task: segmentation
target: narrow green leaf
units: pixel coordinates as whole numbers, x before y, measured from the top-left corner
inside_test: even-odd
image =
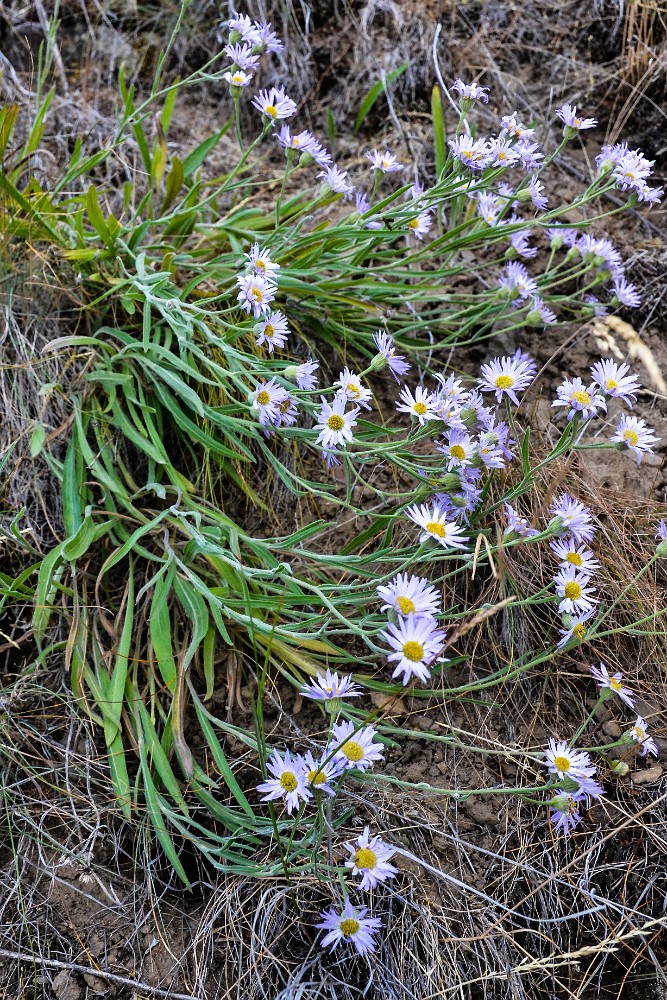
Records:
[[[409,67],[407,62],[388,73],[385,78],[378,81],[371,89],[362,102],[354,126],[353,132],[357,133],[372,108],[383,91],[401,75]]]

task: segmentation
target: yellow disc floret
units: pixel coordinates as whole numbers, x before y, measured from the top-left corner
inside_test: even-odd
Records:
[[[296,790],[298,786],[298,780],[295,774],[289,771],[285,771],[280,778],[280,784],[283,789],[288,792],[292,792]]]
[[[565,597],[571,600],[576,600],[581,597],[582,591],[581,585],[575,581],[569,581],[565,584],[564,591]]]
[[[335,431],[339,431],[343,428],[344,424],[344,419],[340,415],[336,414],[332,414],[327,421],[327,425],[331,430]]]
[[[425,653],[424,646],[420,643],[411,639],[405,643],[402,648],[402,651],[405,658],[413,662],[418,662],[423,660]]]
[[[511,388],[514,384],[514,379],[510,376],[505,374],[499,376],[495,379],[495,383],[496,388],[501,389],[507,389]]]
[[[258,393],[257,397],[257,401],[260,405],[265,406],[270,403],[270,398],[271,400],[270,394],[265,390],[263,390]]]
[[[377,857],[374,851],[367,847],[363,847],[356,850],[354,859],[356,867],[360,869],[372,870],[377,866]]]
[[[340,930],[344,937],[349,938],[351,937],[359,931],[360,925],[358,921],[352,918],[344,918],[340,924]]]
[[[348,740],[341,748],[342,753],[352,762],[357,762],[363,759],[364,755],[364,749],[356,740]]]
[[[401,614],[405,615],[416,612],[416,607],[414,603],[410,598],[403,596],[399,596],[397,599],[397,604]]]
[[[564,756],[559,755],[554,758],[554,765],[557,770],[567,772],[570,768],[570,760]]]

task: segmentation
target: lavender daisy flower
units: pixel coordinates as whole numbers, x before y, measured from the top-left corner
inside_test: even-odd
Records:
[[[286,149],[293,149],[302,152],[307,152],[314,138],[311,132],[304,130],[298,133],[292,133],[288,125],[281,125],[280,133],[276,134],[276,138],[281,146]]]
[[[491,431],[486,431],[479,435],[476,445],[476,454],[487,469],[494,468],[504,468],[506,464],[506,459],[502,449],[499,446],[499,440],[496,434]]]
[[[259,274],[253,273],[238,276],[236,282],[240,289],[237,296],[238,304],[249,313],[253,312],[256,319],[269,310],[270,303],[274,301],[277,290],[277,286],[274,281]]]
[[[478,209],[479,214],[490,227],[496,224],[502,206],[494,194],[490,192],[482,192],[477,195]]]
[[[470,84],[466,84],[458,77],[452,87],[465,101],[472,101],[479,100],[484,103],[488,103],[488,87],[482,87],[475,83]]]
[[[228,56],[232,63],[242,70],[246,70],[255,69],[259,63],[260,59],[260,55],[254,52],[253,46],[247,43],[241,44],[229,44],[224,47],[224,53]]]
[[[386,331],[378,330],[374,336],[374,341],[378,350],[379,354],[385,361],[397,382],[400,381],[399,376],[405,375],[410,369],[410,364],[405,361],[405,356],[396,355],[393,340]]]
[[[545,766],[560,779],[567,777],[579,782],[580,779],[593,777],[596,771],[589,754],[584,751],[577,751],[568,746],[566,741],[557,741],[551,736],[545,756]]]
[[[413,395],[408,387],[404,385],[399,394],[399,400],[396,404],[396,408],[398,412],[405,412],[417,417],[420,425],[423,426],[426,420],[436,419],[437,413],[437,398],[421,386],[417,386]]]
[[[399,171],[403,169],[403,165],[399,163],[395,155],[387,150],[383,153],[379,152],[376,148],[371,151],[366,153],[366,157],[371,163],[374,170],[377,170],[384,174]]]
[[[520,230],[510,234],[510,240],[512,248],[521,256],[526,259],[531,259],[535,257],[538,251],[536,247],[530,247],[528,242],[530,237],[530,232],[525,230]],[[512,219],[508,222],[520,221],[517,219]]]
[[[614,167],[629,150],[628,144],[625,142],[614,144],[605,144],[601,147],[601,151],[596,157],[596,165],[599,172],[605,172]]]
[[[488,141],[484,139],[474,139],[466,134],[461,134],[455,138],[448,140],[448,144],[454,156],[460,160],[464,165],[473,170],[480,171],[490,164]]]
[[[270,249],[266,247],[261,249],[256,241],[251,247],[249,251],[244,255],[246,259],[246,267],[253,273],[273,281],[276,281],[276,272],[280,269],[280,265],[270,259]]]
[[[357,884],[360,890],[373,888],[377,885],[395,877],[399,869],[388,863],[395,853],[395,849],[391,847],[378,836],[370,837],[369,827],[367,825],[355,843],[344,842],[344,847],[350,852],[351,856],[345,863],[345,867],[351,870],[353,875],[362,875],[361,881]]]
[[[318,377],[314,374],[319,366],[319,362],[311,358],[297,366],[290,366],[285,371],[285,376],[296,380],[298,388],[305,391],[311,391],[318,387]]]
[[[548,207],[548,200],[542,192],[544,191],[544,186],[537,176],[533,176],[529,184],[528,190],[530,194],[531,200],[536,209],[543,211]]]
[[[664,194],[664,188],[660,187],[652,187],[646,184],[639,184],[636,190],[638,201],[653,205],[660,203]]]
[[[550,818],[555,831],[560,831],[565,835],[574,830],[581,820],[579,809],[581,803],[586,797],[578,793],[561,792],[549,802],[550,810]]]
[[[658,530],[655,536],[656,539],[663,542],[667,542],[667,525],[665,520],[661,519],[659,523]]]
[[[403,674],[402,682],[405,686],[415,677],[426,683],[430,677],[430,665],[435,661],[441,659],[440,655],[443,651],[445,634],[430,615],[409,615],[408,617],[399,619],[398,624],[389,623],[386,631],[381,632],[380,636],[390,645],[393,651],[387,655],[388,662],[396,665],[391,677],[396,678]]]
[[[279,413],[277,419],[273,422],[276,427],[287,426],[291,426],[295,424],[299,416],[299,412],[296,399],[288,395],[287,399],[280,402],[278,407]]]
[[[579,237],[577,241],[577,246],[582,255],[583,259],[599,267],[605,266],[612,274],[619,273],[622,267],[622,259],[620,253],[607,238],[597,238],[587,233]]]
[[[372,400],[372,392],[361,384],[360,377],[346,367],[339,374],[339,379],[333,384],[340,387],[338,395],[342,395],[348,400],[366,409],[371,409],[371,404],[367,401]]]
[[[465,430],[455,428],[450,430],[445,441],[437,446],[437,450],[446,456],[448,471],[471,465],[476,455],[476,445],[469,433]]]
[[[351,721],[344,721],[334,725],[332,729],[331,741],[327,750],[327,756],[335,751],[335,758],[344,770],[353,768],[364,771],[371,767],[376,761],[384,759],[381,744],[373,742],[376,735],[375,729],[370,725],[359,728]]]
[[[310,750],[303,757],[304,776],[309,788],[313,791],[321,792],[331,797],[335,796],[336,792],[332,784],[343,773],[340,764],[333,759],[327,761],[326,754],[319,760],[315,759]]]
[[[411,219],[407,222],[407,227],[411,236],[413,236],[421,241],[425,235],[427,235],[432,225],[432,215],[429,209],[421,212],[415,217]]]
[[[634,726],[629,731],[632,738],[636,743],[640,744],[639,752],[640,756],[645,756],[649,754],[656,757],[658,756],[658,747],[654,739],[649,736],[647,724],[641,716],[637,716]]]
[[[560,567],[558,574],[553,578],[557,594],[561,599],[559,606],[559,612],[573,614],[590,610],[598,602],[593,596],[597,588],[589,586],[591,578],[589,574],[583,573],[570,564],[565,564]]]
[[[320,701],[327,701],[349,697],[358,697],[361,691],[358,685],[354,682],[351,674],[341,676],[327,668],[326,674],[318,673],[316,678],[308,681],[300,690],[300,694],[313,700]]]
[[[387,585],[377,587],[377,594],[385,601],[380,610],[394,609],[399,615],[406,616],[412,614],[428,615],[433,616],[441,612],[441,598],[434,586],[429,585],[427,578],[400,573]]]
[[[283,798],[288,814],[299,808],[300,803],[312,798],[312,793],[305,783],[303,762],[300,757],[291,757],[287,750],[283,759],[278,751],[274,751],[267,764],[267,769],[273,777],[259,784],[257,790],[266,794],[261,797],[261,801],[269,801]]]
[[[515,148],[519,158],[519,166],[527,173],[531,173],[540,168],[544,155],[540,150],[540,143],[531,143],[528,139],[523,139],[518,142]]]
[[[591,665],[591,675],[601,688],[602,692],[607,691],[617,694],[621,701],[622,701],[631,708],[634,708],[634,697],[632,690],[626,687],[622,683],[622,673],[620,672],[610,675],[607,668],[604,663],[600,662],[598,667]]]
[[[612,174],[613,179],[621,190],[636,189],[650,177],[655,161],[649,161],[640,150],[630,151],[626,146],[625,151],[616,158]]]
[[[253,78],[252,74],[239,69],[234,71],[230,71],[223,74],[223,79],[230,84],[231,87],[235,87],[242,88],[247,86],[251,83]]]
[[[638,466],[641,462],[644,454],[653,452],[653,446],[662,439],[656,436],[643,419],[632,416],[622,415],[617,425],[615,433],[610,440],[627,448],[633,452],[636,457]]]
[[[321,912],[321,922],[315,926],[319,929],[328,931],[321,943],[323,948],[335,949],[341,941],[352,944],[360,955],[375,950],[374,936],[382,925],[379,918],[365,917],[368,911],[367,907],[353,907],[348,898],[341,913],[334,908]]]
[[[284,45],[277,34],[273,30],[270,22],[263,23],[255,22],[255,27],[258,38],[258,43],[262,50],[269,53],[278,53],[284,49]]]
[[[533,537],[539,533],[537,529],[531,527],[527,519],[519,514],[511,504],[505,502],[504,506],[507,520],[507,527],[505,528],[504,535],[516,534],[517,536],[527,538]]]
[[[640,387],[638,375],[628,375],[629,367],[626,363],[620,364],[610,359],[602,359],[590,368],[593,380],[607,396],[622,399],[631,409],[636,399],[636,393]]]
[[[259,383],[251,398],[253,408],[257,410],[260,423],[263,425],[279,423],[281,415],[280,406],[290,398],[286,389],[280,385],[273,378],[268,382]]]
[[[501,402],[504,393],[516,405],[520,404],[516,393],[524,391],[532,382],[533,376],[527,368],[525,362],[519,361],[512,357],[495,357],[491,362],[481,366],[481,373],[482,377],[479,382],[482,392],[490,391],[495,393],[497,402]]]
[[[587,632],[585,625],[588,620],[593,616],[595,609],[591,608],[590,610],[578,615],[567,615],[563,616],[563,627],[560,631],[561,638],[557,644],[557,648],[562,648],[569,642],[574,639],[580,641],[584,638]]]
[[[345,395],[341,395],[334,398],[333,404],[329,404],[323,395],[321,398],[322,407],[317,416],[317,422],[313,429],[320,432],[316,440],[317,445],[322,445],[324,449],[337,448],[353,441],[352,429],[356,424],[356,418],[360,410],[356,407],[346,412],[347,399]]]
[[[546,325],[554,324],[557,320],[556,314],[546,304],[540,297],[533,297],[531,305],[531,309],[526,318],[526,323],[531,326]]]
[[[556,114],[559,119],[569,128],[575,131],[579,131],[589,129],[597,125],[597,120],[590,118],[582,118],[576,115],[577,107],[565,103],[561,108],[557,109]]]
[[[573,538],[552,541],[549,546],[561,563],[567,565],[569,564],[586,573],[591,574],[600,569],[600,564],[595,558],[593,552],[584,545],[579,543]]]
[[[627,281],[623,275],[614,275],[613,287],[612,304],[617,305],[622,305],[628,308],[638,308],[641,304],[641,297],[633,283]]]
[[[265,344],[270,354],[276,348],[283,348],[290,333],[287,319],[281,311],[270,311],[264,320],[257,324],[255,328],[256,342],[257,347]]]
[[[335,193],[342,194],[347,198],[354,192],[354,186],[346,182],[347,171],[341,171],[337,166],[333,165],[317,175],[323,179]]]
[[[537,284],[535,280],[531,278],[526,269],[523,265],[517,262],[510,262],[506,267],[505,271],[499,278],[497,283],[500,288],[506,290],[509,294],[511,299],[521,301],[537,294]]]
[[[491,166],[507,167],[512,166],[518,162],[520,158],[519,154],[514,146],[508,140],[501,138],[491,138],[488,143],[488,152],[489,162]]]
[[[318,165],[325,168],[333,164],[333,157],[325,147],[313,136],[311,138],[305,151],[310,154]]]
[[[559,519],[562,523],[560,534],[570,534],[575,540],[588,542],[592,539],[596,528],[591,524],[592,516],[590,510],[581,503],[563,492],[549,509],[553,517]]]
[[[528,128],[518,121],[517,112],[514,112],[510,115],[506,115],[501,118],[501,131],[500,135],[503,137],[508,136],[514,139],[530,139],[536,131],[532,128]]]
[[[577,377],[571,380],[566,380],[557,387],[557,399],[550,404],[557,407],[564,406],[570,407],[566,418],[571,421],[579,414],[584,421],[597,415],[598,410],[606,410],[606,403],[595,382],[586,389],[581,378]]]
[[[283,120],[291,117],[297,112],[297,107],[294,101],[286,95],[285,91],[282,88],[278,89],[273,87],[268,90],[262,90],[254,97],[251,103],[258,110],[270,121]]]
[[[412,506],[406,510],[406,515],[422,529],[419,539],[420,543],[433,539],[445,548],[464,549],[469,542],[469,538],[463,534],[462,530],[456,523],[447,521],[446,513],[436,503],[431,508],[425,504]]]
[[[226,27],[230,33],[238,33],[243,41],[253,46],[258,45],[260,41],[260,35],[257,24],[251,20],[249,16],[235,13],[232,18],[228,19],[226,23]]]

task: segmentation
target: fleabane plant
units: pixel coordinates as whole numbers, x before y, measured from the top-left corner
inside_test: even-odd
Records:
[[[612,602],[597,579],[596,513],[565,491],[543,499],[539,519],[528,513],[548,470],[588,449],[606,449],[641,462],[660,439],[632,410],[641,386],[627,365],[601,359],[589,372],[568,372],[552,403],[560,434],[554,446],[532,451],[524,401],[540,390],[536,363],[522,344],[466,373],[445,366],[451,348],[502,333],[507,337],[640,302],[616,248],[597,229],[608,192],[630,205],[659,202],[660,190],[649,185],[652,163],[622,144],[602,147],[591,182],[569,203],[550,190],[549,170],[566,143],[596,123],[564,104],[562,141],[549,151],[549,123],[524,125],[515,111],[500,117],[496,135],[480,137],[474,123],[475,102],[488,100],[487,87],[455,81],[460,113],[439,174],[428,187],[399,153],[378,144],[351,163],[335,163],[331,151],[303,125],[287,87],[260,87],[261,63],[283,47],[271,27],[238,13],[228,21],[224,49],[201,71],[138,100],[121,78],[122,109],[110,145],[82,159],[80,149],[48,196],[10,170],[1,197],[10,201],[13,246],[44,243],[75,267],[91,332],[57,340],[53,351],[81,351],[89,358],[84,385],[72,397],[71,440],[50,461],[63,489],[64,538],[41,563],[35,594],[34,634],[48,647],[52,614],[60,612],[71,630],[65,648],[75,693],[104,731],[117,803],[129,818],[141,790],[156,834],[181,879],[188,881],[170,836],[183,836],[224,869],[274,875],[317,874],[333,895],[319,922],[323,947],[372,951],[381,927],[366,893],[391,891],[399,847],[370,824],[358,838],[339,830],[347,787],[387,783],[390,733],[382,710],[369,708],[368,690],[427,701],[488,689],[596,639]],[[501,607],[481,606],[476,580],[493,574],[505,553],[552,561],[552,580],[516,602],[547,609],[549,625],[534,656],[458,688],[450,678],[466,657],[459,638]],[[524,748],[536,785],[501,790],[530,800],[538,819],[564,835],[584,826],[582,812],[606,793],[595,760],[608,760],[615,747],[580,746],[580,733],[553,735],[547,746]],[[181,160],[160,144],[180,89],[214,81],[230,92],[221,129]],[[325,736],[304,733],[296,745],[268,745],[263,702],[270,678],[279,678],[323,710]],[[210,711],[218,663],[224,656],[252,684],[255,725],[246,730]],[[121,194],[95,188],[93,169],[134,141],[145,168]],[[238,153],[223,176],[206,175],[206,158],[225,132],[236,135]],[[259,777],[241,784],[225,753],[228,738],[246,745]],[[624,751],[654,752],[647,721],[638,716],[619,742]],[[276,484],[293,497],[299,524],[288,533],[270,507]],[[600,700],[631,697],[620,675],[594,667]],[[186,740],[186,708],[199,730],[206,760]],[[238,514],[243,499],[268,518],[266,531]],[[341,551],[338,516],[362,525]],[[161,105],[161,127],[152,149],[145,129]],[[451,796],[491,793],[499,789],[436,789]],[[127,761],[138,747],[138,774],[131,779]],[[273,857],[254,860],[269,840]]]

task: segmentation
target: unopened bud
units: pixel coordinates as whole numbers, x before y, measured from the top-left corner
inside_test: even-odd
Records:
[[[620,777],[625,777],[629,772],[630,768],[628,763],[624,761],[620,760],[612,760],[610,764],[611,769],[614,774]]]

